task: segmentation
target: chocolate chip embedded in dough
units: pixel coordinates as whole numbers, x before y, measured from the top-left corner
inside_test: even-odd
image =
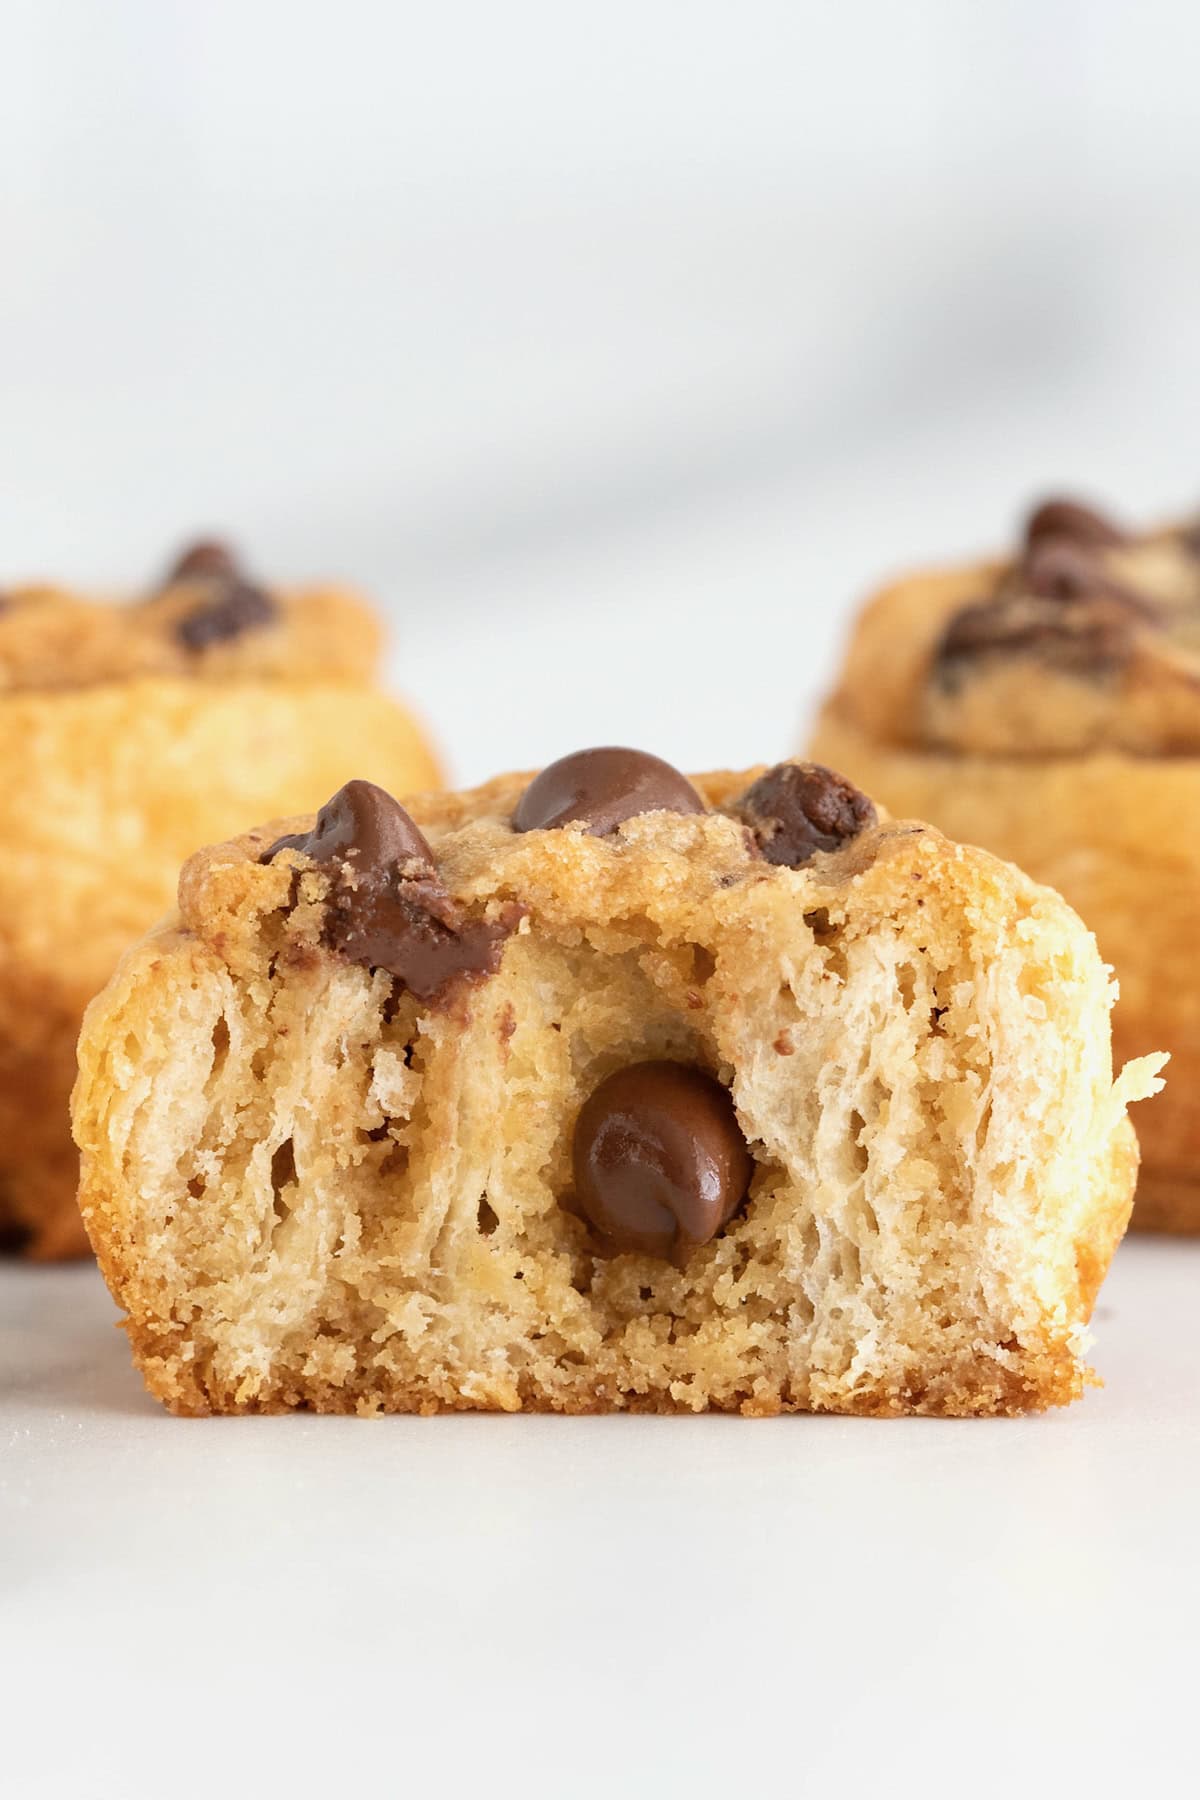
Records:
[[[877,820],[876,810],[871,800],[844,777],[819,764],[784,762],[768,770],[729,808],[750,830],[760,853],[771,864],[797,869],[819,851],[836,851]]]
[[[657,810],[689,814],[706,812],[705,802],[684,776],[669,764],[650,754],[622,747],[601,747],[572,753],[543,769],[525,790],[512,817],[513,829],[518,832],[559,828],[573,822],[582,822],[591,835],[607,836],[629,818]]]
[[[231,641],[250,631],[270,625],[278,618],[278,603],[264,590],[243,580],[237,579],[227,584],[214,585],[214,591],[176,621],[174,629],[179,642],[190,652],[200,652],[216,644]]]
[[[372,782],[357,778],[345,784],[319,811],[311,831],[280,838],[261,857],[266,863],[284,848],[298,850],[320,863],[342,861],[353,867],[365,880],[376,880],[398,868],[412,875],[433,875],[436,870],[435,854],[409,814],[390,794]]]
[[[500,921],[471,921],[443,884],[430,846],[409,815],[394,798],[373,783],[357,779],[346,784],[321,810],[311,832],[280,837],[260,858],[267,863],[284,850],[295,850],[336,871],[326,910],[324,942],[348,960],[371,968],[383,968],[421,1000],[437,1000],[456,979],[477,980],[496,971],[503,942],[517,922],[521,909],[512,907]]]
[[[1103,549],[1116,547],[1128,542],[1128,534],[1117,524],[1102,513],[1068,498],[1056,497],[1042,502],[1032,510],[1025,527],[1025,545],[1031,549],[1039,541],[1052,538],[1069,541],[1081,546]]]
[[[726,1088],[697,1068],[669,1061],[647,1061],[622,1068],[603,1081],[584,1104],[575,1127],[572,1152],[574,1183],[573,1208],[589,1222],[610,1252],[642,1252],[683,1266],[693,1249],[712,1240],[744,1203],[754,1166]]]
[[[1058,538],[1042,538],[1031,547],[1004,587],[1005,594],[1019,593],[1066,603],[1104,598],[1119,602],[1132,613],[1151,623],[1162,623],[1162,611],[1150,597],[1139,592],[1109,573],[1102,553],[1095,548]]]
[[[1088,546],[1057,538],[1043,538],[1030,547],[1020,567],[1018,581],[1023,591],[1041,598],[1071,600],[1106,591],[1109,585],[1099,557]]]
[[[1127,600],[1110,594],[1065,603],[1049,598],[1017,594],[971,603],[951,617],[933,657],[933,669],[943,686],[954,690],[972,670],[997,659],[1027,658],[1079,678],[1096,678],[1109,675],[1126,664],[1132,653],[1140,614]]]

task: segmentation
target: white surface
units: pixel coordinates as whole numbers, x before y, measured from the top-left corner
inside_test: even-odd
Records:
[[[1195,1328],[1200,1244],[1130,1241],[1122,1249],[1101,1300],[1097,1360],[1108,1385],[1068,1411],[1032,1420],[974,1423],[506,1418],[171,1421],[141,1394],[96,1272],[0,1270],[0,1508],[3,1518],[3,1788],[16,1800],[435,1794],[545,1797],[843,1795],[1184,1794],[1194,1768],[1195,1622],[1200,1602],[1195,1496],[1200,1477]]]

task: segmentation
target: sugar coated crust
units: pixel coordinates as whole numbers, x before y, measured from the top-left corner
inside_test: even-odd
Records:
[[[1115,641],[1110,612],[1093,631],[1086,592],[1078,603],[1086,628],[1080,642],[1096,655],[1063,655],[1063,637],[1044,626],[1010,636],[1007,650],[947,657],[965,610],[1007,595],[1020,623],[1022,562],[990,563],[920,574],[890,586],[868,603],[855,626],[841,673],[810,738],[810,753],[833,763],[895,811],[928,818],[954,838],[983,845],[1060,891],[1091,927],[1120,984],[1112,1031],[1117,1060],[1165,1048],[1172,1057],[1171,1079],[1162,1100],[1141,1120],[1142,1169],[1134,1228],[1200,1232],[1200,961],[1194,923],[1200,903],[1200,852],[1189,823],[1200,814],[1200,535],[1178,526],[1108,548],[1098,568],[1132,595]]]
[[[1086,1320],[1129,1212],[1138,1156],[1125,1105],[1156,1090],[1154,1058],[1112,1079],[1109,978],[1091,936],[1059,897],[1003,863],[914,822],[867,823],[848,843],[792,869],[763,860],[733,803],[761,771],[694,778],[711,811],[642,813],[600,837],[583,828],[512,830],[528,775],[407,803],[463,916],[507,931],[494,971],[423,1002],[384,971],[330,950],[331,868],[298,847],[262,860],[282,835],[309,833],[313,819],[282,820],[192,857],[180,877],[179,912],[132,949],[85,1017],[73,1105],[84,1218],[149,1389],[176,1413],[489,1409],[987,1414],[1070,1402],[1088,1382]],[[747,1200],[723,1228],[680,1262],[600,1245],[572,1202],[572,1136],[583,1104],[612,1073],[650,1059],[699,1068],[729,1093],[754,1167]]]
[[[188,650],[172,625],[224,600],[210,585],[192,582],[170,588],[146,602],[107,606],[31,590],[6,591],[0,605],[0,811],[0,1244],[45,1259],[88,1253],[76,1202],[78,1162],[70,1137],[68,1107],[80,1020],[88,1000],[108,978],[125,948],[173,905],[180,862],[194,849],[255,817],[317,804],[337,783],[365,770],[400,793],[429,786],[440,774],[424,733],[409,712],[370,685],[380,628],[362,602],[327,590],[273,597],[268,618]]]

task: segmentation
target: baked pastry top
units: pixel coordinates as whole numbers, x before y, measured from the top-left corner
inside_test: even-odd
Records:
[[[367,680],[372,676],[380,649],[380,628],[370,608],[342,588],[319,586],[286,592],[264,586],[247,574],[226,544],[198,541],[183,552],[148,593],[116,602],[91,600],[52,586],[6,587],[0,594],[0,690],[76,688],[152,674],[206,680],[266,678]]]
[[[1136,534],[1075,501],[1051,500],[1031,512],[1018,553],[1010,559],[912,576],[882,592],[860,615],[831,708],[845,721],[876,740],[899,746],[1015,756],[1066,754],[1104,747],[1142,754],[1200,752],[1200,526],[1194,523]]]
[[[1090,935],[1056,894],[922,824],[881,820],[864,794],[815,764],[686,778],[655,758],[612,748],[402,807],[368,782],[348,783],[315,818],[281,821],[194,856],[181,874],[179,913],[132,950],[85,1018],[73,1112],[82,1159],[81,1209],[150,1389],[178,1412],[499,1408],[985,1413],[1073,1399],[1087,1381],[1085,1321],[1129,1210],[1138,1155],[1125,1104],[1156,1089],[1154,1058],[1111,1078],[1109,978]]]
[[[313,805],[349,776],[364,772],[400,793],[427,788],[439,778],[438,760],[417,718],[373,682],[381,629],[365,602],[328,586],[287,592],[266,589],[244,573],[229,548],[213,542],[192,545],[150,593],[121,603],[97,603],[45,588],[9,588],[0,598],[0,938],[0,1246],[47,1258],[88,1252],[75,1201],[79,1166],[69,1134],[68,1104],[82,1009],[112,972],[122,951],[172,904],[183,858],[250,819]]]

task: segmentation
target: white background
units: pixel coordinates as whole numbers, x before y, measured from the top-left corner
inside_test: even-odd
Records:
[[[183,532],[231,530],[265,575],[347,574],[373,588],[395,619],[395,674],[433,718],[455,775],[468,781],[587,742],[631,738],[693,767],[750,761],[788,747],[796,716],[829,667],[845,606],[890,566],[999,542],[1030,493],[1067,481],[1142,516],[1196,501],[1200,451],[1200,8],[1170,1],[1039,0],[711,4],[711,0],[439,0],[439,4],[286,4],[281,0],[2,0],[0,56],[0,576],[44,571],[88,583],[142,583]]]
[[[694,768],[784,753],[832,665],[851,601],[891,566],[999,543],[1032,493],[1067,482],[1144,518],[1200,500],[1200,10],[1172,0],[859,0],[854,4],[487,0],[317,6],[270,0],[0,0],[0,581],[44,573],[92,585],[141,584],[189,531],[229,531],[265,576],[348,575],[374,591],[395,626],[394,677],[431,718],[455,776],[470,780],[593,741],[634,741]],[[1099,1358],[1111,1385],[1065,1419],[981,1427],[520,1422],[169,1424],[140,1402],[93,1275],[7,1274],[0,1283],[0,1745],[23,1796],[374,1792],[650,1793],[909,1792],[1183,1791],[1196,1585],[1195,1255],[1134,1245],[1117,1269]]]

